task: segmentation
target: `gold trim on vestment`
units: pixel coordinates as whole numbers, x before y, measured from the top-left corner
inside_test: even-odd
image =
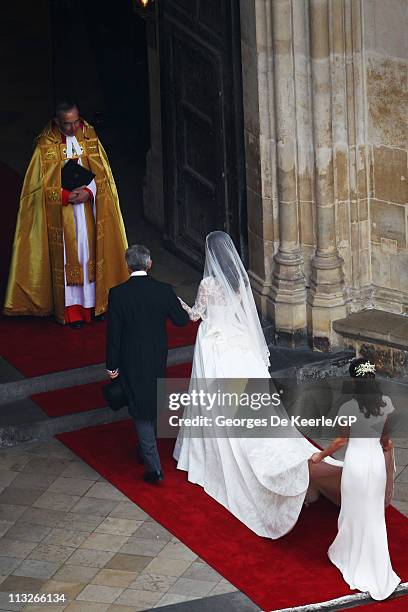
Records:
[[[54,122],[50,122],[38,138],[33,156],[27,171],[22,191],[4,310],[5,314],[12,315],[26,314],[44,316],[53,311],[58,321],[65,323],[64,240],[66,252],[66,272],[68,284],[83,284],[83,273],[78,258],[73,205],[63,206],[61,200],[61,170],[66,160],[66,145],[61,142],[61,134]],[[128,274],[124,258],[127,242],[115,184],[106,154],[93,128],[84,121],[84,128],[77,131],[76,136],[84,153],[81,157],[82,164],[94,173],[97,189],[95,205],[96,219],[94,218],[92,202],[84,204],[88,236],[89,260],[87,264],[90,282],[96,281],[95,296],[95,315],[101,314],[106,310],[109,288],[127,280]]]

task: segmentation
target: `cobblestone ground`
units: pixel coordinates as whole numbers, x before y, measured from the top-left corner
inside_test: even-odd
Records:
[[[150,517],[57,440],[24,444],[0,452],[0,610],[56,610],[100,612],[127,612],[148,609],[234,591],[234,587],[170,533]],[[66,603],[41,605],[10,604],[10,593],[65,594]]]

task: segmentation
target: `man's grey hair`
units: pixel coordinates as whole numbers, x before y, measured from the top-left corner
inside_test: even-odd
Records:
[[[150,252],[148,248],[142,245],[131,245],[126,251],[125,256],[126,262],[129,268],[133,271],[143,270],[147,270],[151,261]]]

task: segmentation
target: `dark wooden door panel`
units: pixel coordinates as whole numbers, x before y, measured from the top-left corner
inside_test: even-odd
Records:
[[[161,0],[160,5],[160,33],[164,163],[167,243],[191,262],[202,266],[205,237],[212,230],[223,229],[231,234],[240,250],[246,240],[242,228],[245,186],[243,155],[242,95],[240,77],[236,64],[239,60],[239,45],[233,43],[232,38],[241,36],[236,29],[238,4],[237,0],[212,1],[196,0],[188,3],[182,0]]]

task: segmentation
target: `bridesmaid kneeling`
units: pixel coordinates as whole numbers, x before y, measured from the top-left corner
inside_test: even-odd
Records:
[[[382,600],[390,596],[401,580],[392,569],[388,548],[384,503],[386,486],[386,469],[384,452],[391,452],[392,443],[387,432],[386,423],[387,417],[394,409],[389,397],[383,396],[375,377],[375,366],[365,359],[354,359],[349,370],[353,385],[353,398],[341,406],[339,415],[356,417],[356,421],[350,427],[342,428],[343,437],[335,439],[327,449],[314,454],[311,459],[313,463],[318,463],[347,444],[341,481],[341,508],[338,521],[338,533],[328,551],[328,555],[333,564],[341,571],[344,579],[352,589],[368,592],[373,599]]]

